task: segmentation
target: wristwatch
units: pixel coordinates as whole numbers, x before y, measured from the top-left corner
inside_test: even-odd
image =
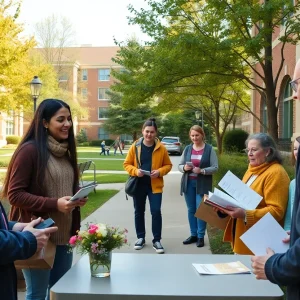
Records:
[[[205,169],[201,169],[201,172],[200,173],[204,175],[205,175],[206,171],[205,173]]]

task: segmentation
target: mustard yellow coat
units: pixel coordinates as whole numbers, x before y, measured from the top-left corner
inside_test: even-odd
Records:
[[[169,173],[172,167],[172,164],[167,151],[164,145],[160,143],[160,142],[157,138],[155,141],[155,146],[154,150],[152,154],[152,165],[151,170],[159,170],[159,177],[155,178],[151,178],[151,185],[153,193],[162,193],[164,184],[163,180],[163,176]],[[123,164],[124,168],[128,173],[129,175],[133,176],[137,176],[138,171],[138,167],[136,159],[135,147],[137,147],[138,153],[138,158],[140,162],[141,147],[141,143],[144,138],[140,138],[140,139],[133,143],[128,152]]]
[[[224,233],[224,241],[231,242],[234,253],[246,255],[247,254],[253,254],[240,238],[244,233],[268,212],[278,221],[281,226],[283,226],[288,199],[289,185],[290,181],[288,176],[282,165],[276,162],[266,163],[259,166],[253,167],[249,165],[248,169],[243,178],[243,182],[247,182],[252,175],[257,175],[257,177],[250,187],[264,198],[262,200],[255,210],[246,210],[247,222],[245,225],[244,219],[236,219],[236,225],[234,229],[234,219],[231,218],[228,223]]]

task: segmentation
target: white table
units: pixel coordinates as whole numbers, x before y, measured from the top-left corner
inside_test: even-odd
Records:
[[[250,256],[229,255],[165,254],[160,255],[156,254],[142,254],[114,253],[112,259],[112,265],[111,276],[106,278],[94,278],[90,276],[89,263],[88,256],[85,256],[65,274],[61,280],[51,289],[51,300],[93,300],[97,299],[106,300],[133,300],[137,299],[148,300],[160,300],[179,299],[183,300],[200,299],[218,300],[222,299],[233,300],[250,300],[283,299],[283,293],[279,287],[267,281],[258,281],[253,274],[231,275],[199,275],[191,264],[194,263],[208,263],[229,262],[239,260],[250,268]]]

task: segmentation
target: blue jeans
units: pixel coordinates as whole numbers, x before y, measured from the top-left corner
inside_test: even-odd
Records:
[[[35,269],[22,269],[26,283],[26,300],[45,300],[50,298],[50,290],[53,285],[71,268],[72,264],[73,257],[73,253],[69,251],[69,246],[60,245],[56,247],[56,253],[53,267],[51,270]]]
[[[153,238],[152,242],[154,243],[161,240],[162,224],[161,206],[162,200],[162,193],[152,193],[151,187],[144,187],[140,189],[139,195],[133,197],[133,200],[135,212],[135,226],[137,238],[145,238],[146,233],[145,226],[145,211],[146,199],[148,195],[150,207],[150,211],[152,216],[152,228]]]
[[[196,186],[197,180],[189,179],[188,178],[187,189],[186,193],[184,193],[184,196],[186,203],[188,211],[188,219],[190,228],[190,232],[191,236],[196,236],[199,238],[203,238],[205,234],[206,226],[206,222],[202,220],[195,217],[195,213],[201,202],[204,195],[196,194]]]

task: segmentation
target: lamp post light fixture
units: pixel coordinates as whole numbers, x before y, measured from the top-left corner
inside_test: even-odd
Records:
[[[38,97],[39,97],[42,84],[42,83],[38,77],[39,76],[34,76],[34,77],[30,83],[31,94],[34,102],[34,114],[36,110],[36,104]]]
[[[196,120],[201,127],[203,127],[203,109],[200,110],[202,111],[195,111],[195,116]],[[201,120],[200,122],[200,118],[201,116]]]

